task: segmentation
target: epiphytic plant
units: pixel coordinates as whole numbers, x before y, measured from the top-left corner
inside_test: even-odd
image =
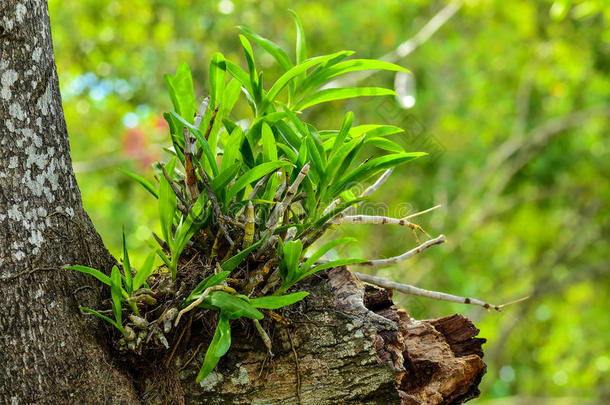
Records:
[[[209,70],[209,96],[198,107],[189,66],[181,63],[175,75],[166,75],[165,79],[174,110],[164,115],[168,123],[172,147],[165,149],[170,156],[167,163],[156,163],[156,185],[133,173],[125,172],[147,189],[158,201],[161,236],[153,235],[158,245],[140,268],[132,269],[125,243],[122,274],[116,265],[109,277],[97,270],[82,266],[68,267],[94,276],[110,287],[113,319],[91,309],[86,309],[115,326],[123,335],[119,342],[120,349],[141,352],[149,343],[169,347],[167,335],[176,347],[181,338],[168,335],[185,314],[200,317],[217,310],[218,322],[197,380],[205,379],[231,345],[231,320],[250,318],[271,354],[271,341],[260,322],[266,312],[293,304],[307,296],[307,292],[286,293],[301,280],[323,269],[351,264],[375,265],[397,262],[402,256],[380,262],[357,259],[323,260],[323,256],[338,245],[354,241],[351,237],[331,240],[306,258],[305,253],[333,225],[344,223],[394,223],[422,230],[408,220],[351,214],[359,203],[380,187],[395,167],[424,155],[419,152],[408,152],[387,137],[402,132],[400,128],[388,125],[353,125],[353,114],[347,112],[338,130],[321,130],[299,118],[299,112],[325,102],[357,97],[392,95],[392,90],[377,87],[323,88],[330,80],[349,72],[373,69],[404,71],[400,66],[382,61],[349,58],[353,52],[345,51],[307,59],[305,37],[299,18],[293,13],[298,32],[295,63],[279,46],[242,26],[240,38],[248,68],[244,70],[218,52],[212,57]],[[269,88],[263,85],[263,73],[257,70],[251,41],[260,46],[278,62],[284,72]],[[234,121],[231,113],[241,94],[253,113],[248,120]],[[382,176],[359,196],[351,190],[382,171]],[[378,148],[377,156],[362,160],[359,153],[367,145]],[[154,255],[160,256],[163,264],[153,272]],[[429,245],[444,241],[442,235],[425,243]]]

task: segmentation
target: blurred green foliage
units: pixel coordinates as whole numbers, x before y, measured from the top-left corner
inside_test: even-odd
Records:
[[[448,235],[449,242],[410,261],[378,272],[382,276],[425,288],[484,299],[498,304],[527,294],[532,298],[499,314],[468,307],[409,297],[396,297],[416,317],[437,317],[459,312],[471,317],[489,341],[485,348],[488,372],[481,386],[483,394],[478,403],[558,403],[609,402],[610,398],[610,260],[610,137],[610,8],[605,1],[530,1],[470,0],[433,36],[398,63],[413,71],[407,87],[416,104],[405,110],[389,98],[366,102],[330,102],[307,113],[305,118],[321,128],[337,128],[347,110],[354,111],[360,125],[381,121],[406,128],[405,135],[392,138],[409,151],[425,150],[432,155],[397,171],[364,209],[365,213],[398,217],[441,203],[444,207],[419,220],[429,233]],[[296,9],[304,23],[310,56],[329,53],[339,49],[352,49],[362,58],[379,58],[416,34],[446,3],[402,0],[354,1],[221,1],[155,0],[65,2],[50,0],[49,5],[57,63],[74,164],[86,207],[103,239],[115,255],[121,256],[121,223],[125,225],[134,255],[145,243],[155,222],[156,207],[136,183],[118,171],[120,167],[151,176],[150,163],[159,158],[167,130],[160,114],[170,107],[162,77],[185,60],[192,68],[199,99],[208,94],[207,69],[213,52],[220,50],[230,59],[243,61],[236,26],[245,25],[289,49],[296,36],[287,8]],[[368,241],[340,252],[343,257],[386,257],[398,254],[416,243],[404,227],[344,226],[337,232]],[[270,57],[254,49],[267,77],[277,77],[281,70]],[[395,76],[385,71],[367,80],[367,84],[391,86]]]

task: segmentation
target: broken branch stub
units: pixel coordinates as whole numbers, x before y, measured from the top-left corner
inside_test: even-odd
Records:
[[[331,404],[348,402],[358,404],[380,403],[389,404],[459,404],[479,395],[478,385],[485,370],[481,346],[485,339],[475,338],[478,331],[469,320],[458,315],[434,320],[414,321],[404,309],[393,305],[390,291],[370,285],[365,287],[346,268],[337,268],[306,280],[298,285],[311,293],[304,301],[278,312],[287,324],[265,320],[260,322],[269,333],[275,355],[271,358],[251,323],[232,322],[232,348],[214,371],[199,384],[194,382],[211,337],[203,331],[193,331],[174,358],[172,366],[178,369],[185,402],[191,404],[293,403],[310,404]]]

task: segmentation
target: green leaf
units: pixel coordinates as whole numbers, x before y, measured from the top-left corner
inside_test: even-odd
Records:
[[[267,232],[261,239],[247,248],[243,250],[226,261],[221,265],[221,270],[230,272],[236,268],[246,257],[249,253],[260,247],[265,240],[268,236]]]
[[[249,140],[247,136],[245,136],[240,146],[240,152],[242,160],[248,168],[253,168],[255,165],[253,150]]]
[[[226,170],[230,166],[237,160],[240,154],[239,152],[241,144],[243,140],[244,135],[242,129],[237,125],[231,132],[226,144],[225,144],[222,158],[221,167],[222,171]]]
[[[242,35],[238,35],[243,48],[251,78],[256,78],[257,76],[256,70],[254,62],[253,51],[250,43],[246,37]],[[252,85],[256,84],[252,80]]]
[[[305,298],[309,293],[303,291],[281,296],[269,296],[257,298],[250,299],[250,305],[256,308],[269,309],[278,309],[287,306],[291,305]]]
[[[223,95],[225,88],[225,81],[226,69],[225,58],[220,52],[216,52],[211,58],[209,72],[210,96],[210,103],[208,108],[214,109],[217,104],[223,104]]]
[[[360,152],[364,144],[365,139],[359,138],[361,139],[355,139],[345,144],[346,148],[345,150],[340,149],[336,156],[337,158],[341,157],[340,161],[339,169],[333,173],[329,180],[331,183],[335,179],[337,175],[340,176],[344,175],[349,169],[352,164]],[[336,198],[336,194],[332,194],[331,198]]]
[[[190,294],[185,301],[186,304],[197,299],[207,288],[218,285],[224,281],[229,275],[231,271],[223,271],[216,274],[210,275],[200,282]]]
[[[229,83],[226,87],[223,93],[223,102],[220,107],[220,113],[222,118],[230,116],[232,110],[239,96],[241,90],[241,86],[240,82],[236,79],[231,79]],[[229,128],[226,129],[229,131]],[[226,60],[225,65],[226,67]]]
[[[412,152],[408,153],[404,153],[387,155],[372,159],[353,170],[331,186],[331,195],[336,195],[342,192],[351,185],[364,181],[369,177],[382,170],[390,168],[417,158],[426,155],[426,153],[416,152]]]
[[[306,60],[307,51],[306,42],[306,38],[303,26],[301,21],[297,14],[294,10],[288,10],[294,18],[297,31],[296,46],[296,58],[297,64],[301,64],[302,62]]]
[[[271,172],[278,169],[278,168],[287,166],[291,164],[290,162],[278,161],[273,162],[266,162],[254,167],[245,173],[241,176],[239,178],[227,193],[227,202],[231,201],[234,196],[241,190],[251,183]]]
[[[168,257],[163,251],[162,249],[157,249],[156,253],[162,260],[166,266],[168,266],[169,269],[171,265],[171,261]]]
[[[214,192],[217,193],[222,189],[228,185],[235,177],[239,171],[241,167],[241,162],[236,162],[225,169],[217,176],[211,182],[211,187]]]
[[[269,102],[273,102],[281,90],[293,79],[297,76],[306,72],[310,68],[326,61],[348,51],[342,51],[332,54],[313,58],[305,61],[295,66],[285,73],[276,81],[267,94],[267,98]]]
[[[292,148],[296,152],[301,145],[301,138],[285,121],[280,121],[275,124],[275,128],[277,129],[280,136],[285,142],[285,144]],[[280,143],[278,146],[282,145]]]
[[[117,324],[122,325],[122,312],[121,299],[122,295],[121,276],[119,269],[115,266],[113,266],[110,279],[111,281],[111,291],[112,305],[114,314]]]
[[[121,168],[119,170],[123,173],[139,183],[140,184],[150,193],[156,198],[158,198],[158,193],[155,187],[149,181],[142,177],[136,174]]]
[[[405,152],[403,147],[398,144],[397,143],[387,139],[379,137],[374,138],[370,138],[365,141],[365,145],[372,145],[378,148],[392,152],[401,153]]]
[[[318,150],[315,144],[315,141],[310,137],[306,138],[307,151],[308,149],[308,154],[311,160],[313,172],[315,172],[318,176],[322,175],[325,171],[326,167],[322,160]]]
[[[243,316],[252,319],[261,319],[265,316],[259,311],[241,298],[235,296],[224,291],[213,291],[204,302],[213,307],[220,309],[222,312],[227,314],[232,320]]]
[[[281,149],[284,154],[292,163],[296,163],[297,159],[297,155],[295,151],[289,146],[278,142],[277,146]]]
[[[366,262],[368,260],[360,259],[340,259],[321,264],[316,266],[302,275],[299,281],[319,271],[331,268],[339,267],[354,264]]]
[[[348,169],[359,153],[364,144],[364,139],[354,139],[342,145],[329,161],[322,185],[321,200],[325,203],[330,200],[336,198],[337,194],[328,195],[327,186],[333,183],[336,177],[344,174]]]
[[[230,347],[231,343],[231,333],[230,324],[228,321],[228,317],[221,313],[217,327],[220,331],[221,336],[218,342],[215,354],[219,358],[225,355],[228,351]]]
[[[322,142],[321,138],[316,128],[311,125],[307,124],[308,134],[309,132],[309,137],[313,140],[316,147],[319,155],[323,163],[324,169],[326,166],[326,161],[327,163],[326,155]]]
[[[299,269],[300,273],[304,273],[308,271],[317,261],[329,251],[335,247],[339,245],[354,242],[356,241],[356,238],[350,237],[338,238],[340,239],[333,240],[325,244],[312,255],[308,259]]]
[[[276,141],[272,131],[268,124],[263,121],[261,131],[262,135],[263,151],[264,161],[268,162],[271,161],[277,161],[278,158],[277,153]]]
[[[148,278],[152,273],[154,269],[153,264],[154,266],[154,260],[157,253],[155,248],[147,257],[144,262],[140,267],[136,273],[133,279],[133,287],[132,285],[133,290],[137,290],[145,283]]]
[[[174,249],[172,252],[172,261],[176,263],[180,255],[188,242],[195,233],[200,230],[204,223],[204,218],[199,218],[204,208],[204,200],[207,198],[205,193],[201,193],[196,202],[192,205],[187,217],[183,219],[177,228],[174,239]]]
[[[253,90],[251,94],[254,98],[257,105],[260,101],[260,87],[259,89],[260,84],[257,79],[258,77],[254,61],[253,51],[250,43],[246,37],[242,35],[239,35],[239,38],[242,45],[248,66],[250,83]]]
[[[133,290],[133,276],[129,258],[127,247],[124,226],[123,229],[122,236],[123,258],[123,271],[125,276],[126,282],[126,289],[129,295]]]
[[[87,312],[92,314],[102,319],[116,327],[121,333],[124,333],[124,329],[122,325],[116,322],[110,318],[90,308],[79,306],[80,309]]]
[[[301,94],[306,94],[308,89],[310,89],[312,80],[314,80],[318,78],[322,75],[332,66],[351,56],[355,52],[351,51],[350,52],[338,55],[337,57],[330,59],[317,67],[310,72],[299,84],[296,88],[297,92]]]
[[[399,71],[408,72],[408,69],[392,63],[371,59],[353,59],[338,63],[317,72],[314,72],[305,79],[301,85],[300,91],[305,93],[313,89],[318,88],[328,81],[338,76],[352,72],[366,70],[378,70]]]
[[[106,285],[110,286],[111,284],[110,278],[98,270],[90,267],[79,265],[75,265],[71,266],[65,266],[62,268],[66,269],[75,270],[87,274],[91,275]]]
[[[198,141],[199,145],[202,149],[212,169],[213,174],[215,177],[218,173],[218,170],[215,158],[215,156],[212,152],[206,139],[203,133],[199,129],[195,128],[192,124],[188,122],[174,111],[171,111],[172,116],[189,129],[191,133],[193,133]]]
[[[169,93],[172,102],[176,111],[182,116],[192,121],[196,112],[196,98],[195,98],[191,72],[189,66],[184,61],[179,65],[175,75],[166,74],[164,77]],[[177,131],[178,135],[181,132]]]
[[[393,90],[376,87],[353,87],[348,88],[334,88],[321,90],[300,100],[298,104],[293,108],[296,110],[303,110],[314,105],[325,102],[367,96],[373,96],[396,95],[396,94]]]
[[[236,64],[228,60],[225,60],[226,65],[227,69],[232,76],[244,87],[246,91],[249,96],[253,97],[253,89],[251,84],[250,77],[243,69]]]
[[[364,134],[368,137],[382,137],[398,133],[405,132],[402,128],[390,125],[374,125],[369,124],[363,125],[356,126],[351,129],[349,133],[351,137],[355,138],[360,136]]]
[[[310,233],[319,229],[327,222],[339,213],[355,204],[363,201],[367,199],[367,197],[359,197],[354,199],[340,204],[336,207],[328,212],[308,227],[308,229],[301,234],[304,235]]]
[[[352,124],[354,116],[352,112],[348,112],[345,117],[342,124],[341,128],[339,132],[335,138],[331,152],[329,156],[332,157],[339,149],[343,145],[346,138],[348,134]]]
[[[230,339],[230,327],[228,318],[221,313],[213,338],[206,352],[203,364],[196,378],[197,383],[201,382],[206,377],[207,377],[217,364],[221,356],[216,356],[222,339]],[[227,327],[229,331],[227,335]],[[225,341],[223,345],[227,345]]]
[[[172,225],[176,209],[177,199],[169,183],[163,174],[160,176],[159,197],[159,216],[164,239],[172,249],[173,245],[172,240]],[[171,179],[176,163],[176,158],[174,157],[165,165],[166,171]]]
[[[297,240],[285,242],[282,248],[283,259],[280,263],[279,268],[283,280],[282,285],[291,286],[296,279],[297,275],[299,261],[302,253],[303,247],[301,239],[297,239]]]
[[[276,60],[284,70],[284,71],[288,71],[293,65],[290,59],[286,53],[283,49],[273,42],[263,37],[252,31],[248,28],[244,26],[238,26],[238,28],[242,33],[245,36],[260,46],[276,59]]]

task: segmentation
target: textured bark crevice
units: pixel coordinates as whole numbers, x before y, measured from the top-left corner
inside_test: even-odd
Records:
[[[198,325],[193,324],[193,332],[174,358],[172,366],[178,370],[186,404],[290,404],[294,403],[311,404],[356,403],[365,404],[447,404],[460,403],[478,395],[477,386],[485,370],[481,349],[484,339],[472,338],[478,332],[467,319],[457,316],[427,321],[412,320],[406,311],[393,305],[389,291],[370,286],[364,287],[347,269],[335,269],[320,277],[313,277],[298,287],[312,292],[304,301],[282,314],[289,326],[276,323],[266,325],[272,332],[274,357],[268,356],[260,339],[248,324],[236,322],[232,325],[233,343],[230,351],[211,375],[199,384],[194,382],[213,330],[213,320],[203,318]],[[151,403],[162,403],[167,399],[150,391],[147,400]]]
[[[100,323],[78,313],[77,300],[94,307],[100,303],[100,288],[84,275],[61,270],[61,266],[68,263],[88,264],[106,271],[114,260],[106,250],[83,208],[79,191],[72,170],[69,147],[55,67],[46,1],[4,0],[0,4],[0,295],[0,403],[20,404],[39,403],[110,403],[131,402],[135,400],[135,391],[130,380],[114,366],[112,357],[105,347],[105,339],[100,333]],[[92,286],[75,293],[75,288],[88,284]]]

